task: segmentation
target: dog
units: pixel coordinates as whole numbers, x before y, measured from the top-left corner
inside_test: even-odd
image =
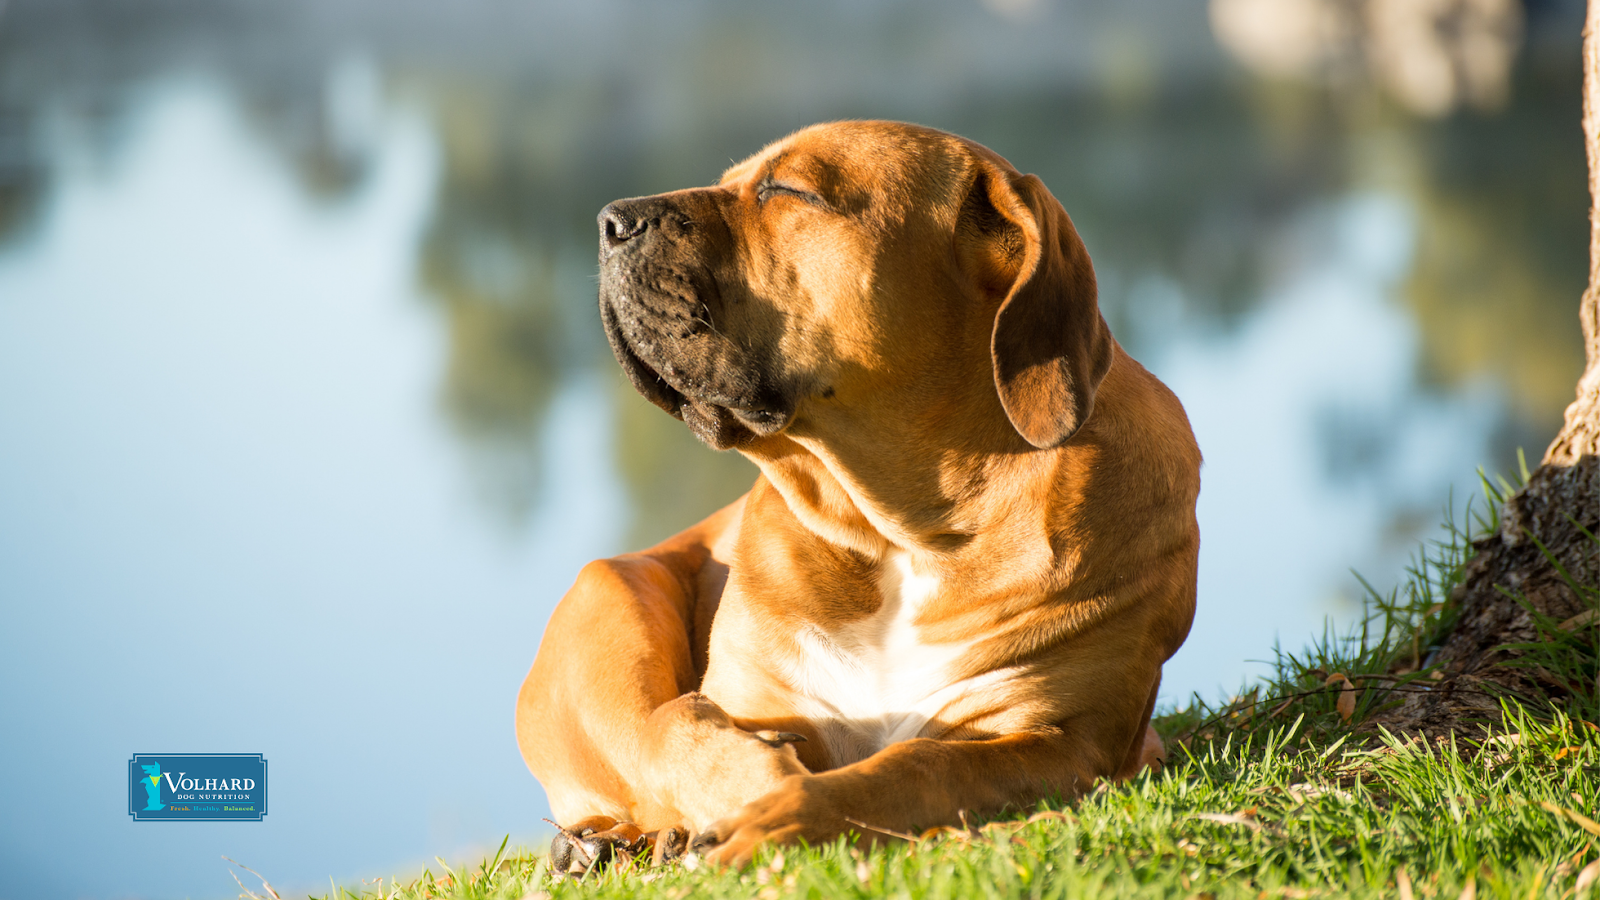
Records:
[[[693,840],[709,861],[743,865],[762,843],[825,842],[851,832],[864,841],[1081,794],[1101,779],[1126,778],[1161,758],[1161,742],[1149,726],[1163,665],[1188,635],[1195,603],[1200,454],[1179,399],[1119,347],[1100,314],[1091,260],[1068,215],[1042,183],[976,142],[900,122],[848,121],[807,127],[728,169],[715,185],[611,203],[600,214],[600,315],[612,349],[633,387],[715,449],[736,449],[761,471],[745,497],[657,547],[588,564],[554,611],[517,701],[518,746],[564,828],[555,845],[557,864],[580,872],[598,856]]]
[[[158,811],[166,808],[160,803],[159,782],[162,774],[159,763],[147,765],[140,765],[141,770],[147,775],[141,781],[146,791],[148,803],[143,811]]]

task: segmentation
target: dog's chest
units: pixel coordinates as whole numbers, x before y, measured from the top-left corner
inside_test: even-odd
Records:
[[[905,553],[893,550],[882,565],[878,580],[883,603],[873,615],[830,629],[808,624],[795,635],[796,652],[786,672],[801,714],[818,725],[834,765],[844,765],[867,756],[889,744],[917,736],[940,710],[987,678],[952,680],[954,665],[971,646],[971,642],[929,643],[923,640],[916,620],[939,595],[942,585],[937,577],[916,571]]]

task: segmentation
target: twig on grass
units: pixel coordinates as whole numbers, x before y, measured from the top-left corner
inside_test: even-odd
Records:
[[[220,857],[254,875],[260,880],[264,888],[273,900],[283,900],[278,893],[262,875],[249,867],[224,855]],[[229,871],[231,875],[244,893],[257,900],[263,900],[260,896],[244,886],[235,873]]]
[[[901,832],[868,824],[847,816],[844,820],[853,825],[875,832],[907,841],[911,843],[916,843],[921,839],[916,836]]]

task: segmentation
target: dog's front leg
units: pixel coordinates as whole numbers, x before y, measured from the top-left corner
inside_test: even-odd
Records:
[[[1063,730],[1010,735],[986,740],[951,741],[915,739],[894,744],[858,763],[822,773],[789,776],[775,789],[707,828],[703,840],[717,842],[706,856],[713,861],[741,865],[749,861],[756,847],[765,842],[792,843],[802,839],[815,846],[854,829],[870,839],[879,833],[903,833],[958,822],[963,811],[976,815],[995,813],[1009,805],[1032,805],[1045,795],[1073,798],[1090,789],[1100,772],[1109,775],[1115,764],[1097,758],[1092,743],[1070,738]]]

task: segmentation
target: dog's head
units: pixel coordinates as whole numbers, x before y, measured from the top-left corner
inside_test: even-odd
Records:
[[[1114,346],[1097,306],[1094,275],[1088,256],[1067,214],[1036,177],[1019,173],[994,152],[952,134],[893,122],[841,122],[806,128],[727,170],[717,185],[613,202],[600,213],[600,312],[612,348],[635,387],[649,400],[686,422],[699,439],[718,449],[751,445],[768,436],[857,413],[861,422],[908,415],[921,398],[958,396],[966,408],[992,407],[1029,446],[1048,449],[1066,442],[1090,415],[1096,388],[1111,364]]]

